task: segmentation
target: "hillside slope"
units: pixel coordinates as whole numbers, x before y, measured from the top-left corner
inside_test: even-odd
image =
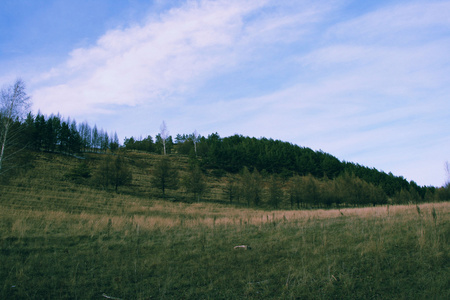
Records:
[[[173,168],[178,171],[178,189],[166,189],[166,197],[172,201],[192,202],[197,200],[219,203],[231,203],[236,206],[249,205],[264,208],[305,208],[378,204],[387,204],[446,200],[447,189],[441,189],[434,193],[428,191],[425,198],[420,197],[416,191],[404,189],[388,198],[378,186],[368,183],[353,175],[346,173],[334,179],[324,178],[318,179],[310,175],[304,176],[286,176],[259,171],[255,170],[237,174],[206,167],[202,158],[197,159],[181,154],[172,154],[167,156]],[[161,190],[156,187],[152,181],[158,164],[165,156],[139,151],[123,151],[119,154],[82,153],[83,157],[77,156],[43,152],[30,152],[35,158],[29,167],[18,175],[0,183],[2,204],[17,207],[38,201],[45,208],[65,203],[72,206],[75,211],[101,206],[107,209],[108,203],[118,198],[129,196],[144,200],[162,198]],[[116,194],[113,187],[99,184],[98,176],[102,171],[102,166],[108,159],[121,156],[132,177],[131,182],[119,186]],[[183,182],[190,177],[193,166],[201,166],[200,180],[206,185],[200,196],[192,194]],[[85,177],[74,177],[73,173],[80,169],[86,173]],[[90,199],[81,205],[79,198]],[[256,203],[255,194],[259,197]]]
[[[197,158],[204,174],[208,180],[207,184],[213,184],[211,174],[218,178],[224,175],[230,180],[238,178],[242,183],[241,176],[246,167],[252,175],[251,181],[259,181],[259,174],[263,180],[270,181],[269,176],[276,177],[275,181],[284,181],[271,186],[278,186],[282,189],[286,189],[285,182],[298,175],[304,179],[301,194],[305,195],[306,199],[292,199],[299,206],[339,205],[344,202],[351,205],[386,204],[392,199],[391,203],[402,203],[441,200],[450,199],[450,185],[436,194],[436,187],[419,186],[413,181],[408,182],[405,178],[354,163],[342,161],[330,154],[278,140],[263,137],[259,138],[236,135],[221,138],[217,133],[210,134],[206,137],[195,134],[177,134],[174,140],[171,135],[163,140],[159,134],[153,139],[150,135],[145,138],[126,138],[122,147],[116,135],[110,137],[103,129],[92,128],[85,122],[78,125],[74,120],[64,120],[58,115],[45,116],[39,113],[35,116],[30,113],[24,122],[13,122],[14,132],[20,133],[13,141],[9,141],[7,155],[17,156],[17,150],[25,148],[35,151],[57,152],[84,156],[88,152],[100,152],[107,153],[125,150],[136,150],[152,154],[160,154],[166,151],[177,166],[183,169],[183,165],[177,165],[178,160],[184,160],[188,157]],[[278,207],[280,201],[272,199],[261,200],[261,195],[253,195],[253,200],[246,199],[247,203],[252,202],[258,205],[270,202],[273,207]],[[138,157],[128,151],[127,156],[136,156],[130,160],[140,161],[135,167],[144,166],[150,158],[142,156]],[[209,199],[217,200],[222,197],[216,191],[208,195]],[[20,164],[27,162],[27,158],[22,156]],[[254,194],[264,194],[268,191],[255,191]],[[268,189],[269,183],[259,183]],[[6,166],[6,160],[4,167],[15,168],[14,164]],[[186,198],[186,195],[177,194],[178,198]],[[151,195],[153,191],[145,191]],[[356,191],[351,194],[348,190]]]
[[[85,160],[69,156],[38,152],[33,169],[0,185],[0,299],[101,299],[109,297],[124,299],[195,299],[202,298],[225,299],[278,299],[283,298],[329,299],[447,299],[450,295],[448,288],[450,208],[448,202],[415,205],[315,210],[271,210],[213,203],[206,196],[204,202],[194,203],[188,197],[184,203],[156,199],[161,193],[149,186],[152,170],[161,156],[130,152],[124,157],[133,174],[131,185],[120,187],[117,194],[112,187],[105,191],[90,181],[95,177],[74,180],[66,176],[84,162],[94,175],[108,154],[87,154]],[[220,191],[224,182],[206,171],[210,190]],[[172,157],[183,174],[188,172],[189,158]],[[184,191],[171,191],[170,197],[182,196]],[[249,245],[251,250],[233,249],[241,245]]]

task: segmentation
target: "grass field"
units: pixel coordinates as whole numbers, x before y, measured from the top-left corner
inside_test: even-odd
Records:
[[[36,164],[36,171],[0,187],[0,299],[7,299],[143,299],[450,299],[450,202],[416,205],[328,210],[267,211],[207,203],[175,203],[97,190],[63,180],[64,160],[53,159],[51,174],[42,179],[44,165]],[[233,249],[238,245],[251,245],[251,250]]]

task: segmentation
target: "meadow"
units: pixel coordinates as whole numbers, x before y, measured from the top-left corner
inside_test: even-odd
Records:
[[[449,255],[450,219],[450,206],[448,202],[407,205],[320,210],[267,210],[204,202],[190,203],[164,201],[153,198],[100,190],[65,180],[63,176],[67,159],[52,156],[52,164],[46,163],[44,155],[36,163],[35,170],[0,186],[0,299],[450,299],[450,259]],[[239,245],[249,245],[252,249],[233,248]],[[137,175],[134,180],[138,180],[145,180]]]

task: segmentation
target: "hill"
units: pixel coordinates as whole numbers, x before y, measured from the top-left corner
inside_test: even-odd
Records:
[[[41,152],[34,152],[33,167],[0,184],[0,299],[80,298],[85,299],[113,297],[117,299],[186,298],[191,299],[200,297],[219,299],[252,298],[259,299],[300,298],[317,299],[364,299],[368,298],[389,299],[449,299],[449,248],[448,244],[450,207],[448,202],[414,205],[316,210],[268,210],[270,203],[259,204],[266,209],[245,208],[243,203],[230,205],[221,197],[229,174],[215,175],[212,169],[204,170],[210,192],[199,202],[183,190],[169,190],[167,198],[177,201],[160,200],[161,192],[151,186],[151,175],[163,156],[132,151],[122,154],[132,175],[132,181],[115,191],[113,186],[103,186],[96,181],[97,173],[108,158],[119,155],[87,153],[84,160],[73,156]],[[189,174],[192,161],[186,156],[172,154],[170,158],[182,175]],[[73,172],[87,169],[90,176],[73,176],[84,172]],[[251,246],[249,250],[233,247],[241,245]]]
[[[0,179],[5,180],[10,177],[8,183],[2,186],[3,193],[14,192],[27,194],[27,187],[33,187],[33,190],[45,188],[50,182],[55,186],[68,188],[52,193],[52,189],[47,189],[42,197],[50,197],[53,193],[62,198],[66,191],[93,193],[111,191],[116,187],[116,193],[150,199],[162,197],[161,189],[154,182],[159,162],[166,158],[171,164],[171,168],[178,172],[176,188],[166,188],[164,196],[171,200],[189,202],[202,200],[210,202],[284,209],[355,206],[416,203],[449,200],[449,188],[418,187],[413,182],[409,183],[403,178],[350,163],[342,163],[330,155],[287,143],[265,139],[257,139],[239,136],[220,139],[215,134],[197,143],[198,152],[195,156],[192,140],[184,140],[168,146],[168,156],[135,149],[128,144],[120,150],[101,152],[94,148],[76,155],[68,153],[37,151],[28,150],[20,152],[25,165],[8,176],[2,175]],[[130,180],[126,182],[111,182],[111,161],[118,158],[122,161],[124,169],[129,173]],[[198,194],[188,183],[188,179],[193,178],[195,169],[202,189]],[[317,170],[312,173],[298,170],[303,164]],[[277,167],[277,161],[286,161]]]
[[[340,161],[330,154],[282,141],[264,138],[256,138],[237,135],[221,138],[216,132],[205,137],[196,133],[161,137],[160,133],[153,139],[150,135],[145,138],[126,138],[122,147],[119,142],[116,134],[109,134],[96,126],[91,127],[85,122],[78,125],[74,120],[63,120],[59,115],[47,117],[39,113],[35,116],[29,114],[23,122],[15,121],[9,131],[14,133],[7,145],[6,158],[11,154],[18,162],[4,160],[0,173],[17,165],[29,165],[30,156],[17,156],[17,151],[25,148],[37,152],[48,152],[82,156],[94,153],[115,153],[120,150],[126,150],[123,163],[140,161],[132,167],[137,177],[143,178],[138,167],[146,165],[149,159],[137,156],[129,151],[136,151],[153,155],[167,152],[176,168],[193,168],[195,163],[200,168],[205,178],[197,174],[200,179],[206,179],[206,189],[202,192],[210,200],[236,199],[255,205],[270,205],[274,207],[311,207],[347,205],[373,205],[391,203],[426,202],[450,199],[450,186],[442,188],[419,186],[413,181],[408,182],[405,178],[350,162]],[[254,189],[253,195],[243,193],[243,189],[248,187],[233,187],[234,182],[249,183],[261,186],[261,190]],[[153,184],[146,184],[146,192],[135,187],[133,190],[154,195]],[[176,164],[178,160],[189,161],[188,166]],[[186,200],[187,195],[178,193],[175,198]],[[128,179],[118,177],[114,186],[123,185],[119,181]],[[247,180],[243,180],[243,173],[247,173]],[[215,189],[219,185],[223,191]],[[187,187],[185,191],[194,191]],[[105,171],[106,166],[99,166]],[[146,172],[152,172],[148,167]]]

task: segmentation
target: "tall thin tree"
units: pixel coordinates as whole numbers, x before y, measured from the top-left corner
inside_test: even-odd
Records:
[[[163,121],[160,127],[160,136],[162,141],[163,147],[163,154],[166,155],[166,142],[169,136],[169,130],[168,132],[167,127],[165,121]]]
[[[447,179],[445,183],[445,187],[450,186],[450,165],[448,161],[446,161],[444,166],[447,177]]]
[[[1,145],[0,154],[0,173],[2,172],[2,168],[5,157],[5,152],[8,142],[8,136],[10,133],[10,129],[16,120],[22,120],[26,115],[30,106],[30,98],[25,91],[25,83],[21,79],[17,79],[14,84],[6,87],[1,90],[0,107],[0,120],[1,124],[0,133],[0,141]]]
[[[192,135],[192,139],[194,144],[194,150],[196,157],[197,155],[197,144],[200,136],[197,131],[196,129]]]

